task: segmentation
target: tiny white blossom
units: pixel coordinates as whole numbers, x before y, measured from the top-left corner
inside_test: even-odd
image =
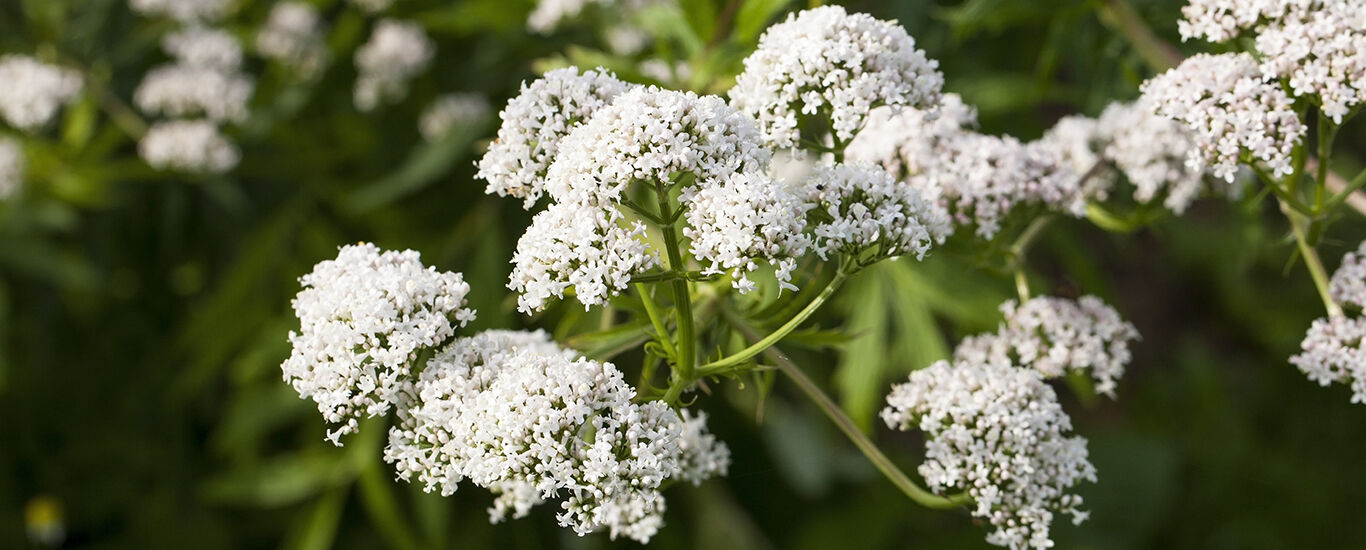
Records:
[[[719,183],[702,187],[687,203],[686,226],[682,232],[690,241],[690,249],[696,258],[709,264],[704,271],[708,273],[729,272],[734,278],[732,285],[742,292],[748,292],[756,286],[747,275],[757,267],[756,261],[763,260],[775,267],[776,277],[782,289],[797,289],[789,282],[797,260],[810,246],[810,238],[804,233],[806,204],[781,183],[757,174],[736,173],[723,178]]]
[[[757,50],[743,61],[745,68],[728,94],[733,105],[759,121],[766,142],[776,148],[793,148],[799,141],[798,119],[809,116],[828,118],[835,139],[847,143],[861,128],[871,109],[879,106],[929,108],[939,101],[943,80],[936,63],[915,47],[915,42],[897,22],[879,20],[863,13],[848,14],[841,6],[826,6],[791,14],[785,22],[771,26],[760,38]]]
[[[845,152],[845,160],[852,162],[871,162],[879,165],[894,176],[915,185],[922,183],[920,176],[935,169],[955,152],[949,143],[977,124],[976,110],[963,102],[959,94],[943,94],[941,102],[933,112],[907,107],[898,111],[888,107],[879,107],[871,112],[863,129],[848,146]],[[937,189],[933,194],[938,197]]]
[[[139,142],[139,155],[152,167],[160,170],[173,169],[187,172],[210,173],[224,173],[236,166],[240,159],[240,151],[220,133],[216,125],[207,120],[174,120],[161,122],[152,126]]]
[[[626,289],[633,275],[642,273],[661,264],[658,256],[642,239],[646,229],[640,221],[627,222],[614,210],[571,203],[556,203],[535,216],[516,246],[508,288],[518,293],[518,310],[528,314],[544,308],[552,298],[563,298],[566,291],[572,289],[575,297],[586,308],[605,303],[608,298]]]
[[[435,45],[417,23],[388,19],[383,19],[376,24],[369,38],[355,53],[355,62],[358,73],[354,93],[354,103],[360,111],[371,111],[383,101],[396,101],[407,94],[409,80],[429,67],[434,56]]]
[[[1217,55],[1199,54],[1186,59],[1181,65],[1149,80],[1142,87],[1144,98],[1156,114],[1176,121],[1188,127],[1195,146],[1189,150],[1188,163],[1193,170],[1202,171],[1209,165],[1213,174],[1230,182],[1234,181],[1240,152],[1248,152],[1253,158],[1265,162],[1275,175],[1291,174],[1291,154],[1306,132],[1294,109],[1292,100],[1276,81],[1266,78],[1258,68],[1256,60],[1247,53]]]
[[[31,57],[20,55],[0,55],[0,103],[0,115],[11,127],[28,132],[33,132],[48,124],[62,104],[70,104],[81,92],[82,80],[78,72],[43,63]]]
[[[258,30],[255,41],[256,50],[263,56],[294,69],[306,78],[316,74],[327,61],[328,53],[317,9],[310,4],[298,1],[283,1],[273,6],[265,24]]]
[[[134,102],[141,111],[151,114],[160,114],[172,117],[202,115],[216,122],[230,121],[239,122],[245,120],[248,113],[248,103],[254,90],[254,84],[249,77],[208,67],[198,67],[182,64],[169,64],[154,69],[146,74],[134,93]]]
[[[1048,379],[1060,377],[1069,372],[1083,372],[1095,379],[1097,393],[1114,398],[1116,386],[1131,358],[1129,342],[1139,337],[1138,331],[1112,308],[1096,297],[1087,295],[1075,301],[1056,297],[1035,297],[1019,305],[1012,299],[999,306],[1004,318],[997,332],[965,338],[954,351],[955,361],[961,363],[987,363],[1017,365],[1035,370]]]
[[[548,34],[556,28],[562,20],[575,17],[591,2],[596,0],[538,0],[535,7],[528,17],[527,22],[528,29],[541,34]]]
[[[235,72],[241,68],[242,58],[242,49],[236,38],[224,30],[196,26],[192,26],[185,29],[168,34],[163,38],[162,45],[163,49],[181,64],[188,66],[215,69],[226,73]]]
[[[1366,336],[1366,319],[1358,317],[1332,316],[1318,319],[1313,322],[1301,344],[1303,352],[1290,358],[1290,363],[1294,365],[1313,381],[1325,386],[1335,382],[1349,384],[1353,393],[1351,403],[1366,403],[1366,351],[1363,347],[1363,340]]]
[[[546,171],[557,155],[559,143],[573,129],[630,87],[603,70],[589,70],[580,74],[575,66],[550,71],[531,83],[523,83],[520,93],[510,100],[500,113],[501,125],[496,138],[479,162],[477,177],[488,182],[487,193],[524,199],[525,208],[530,209],[542,194]]]
[[[1010,136],[1001,137],[970,132],[964,132],[944,143],[947,155],[923,174],[917,187],[925,189],[938,189],[941,203],[950,211],[957,225],[976,227],[976,235],[989,240],[999,231],[1005,219],[1018,204],[1039,205],[1077,217],[1084,215],[1086,196],[1081,186],[1081,177],[1058,151],[1044,140],[1024,144]]]
[[[964,492],[973,500],[972,514],[990,523],[994,529],[986,538],[989,543],[1017,550],[1051,548],[1050,525],[1056,512],[1070,515],[1077,524],[1085,519],[1081,496],[1067,492],[1080,481],[1095,481],[1095,470],[1089,461],[1085,438],[1070,435],[1071,421],[1058,403],[1054,392],[1035,371],[1002,364],[950,363],[941,361],[911,374],[908,382],[893,387],[881,416],[890,428],[905,430],[918,427],[925,434],[925,462],[917,469],[933,492],[942,495]]]
[[[1366,101],[1366,0],[1327,0],[1303,2],[1284,2],[1291,4],[1302,4],[1287,10],[1283,17],[1269,22],[1258,30],[1255,42],[1262,70],[1266,74],[1285,79],[1296,96],[1316,96],[1324,114],[1340,124],[1351,109]]]
[[[23,147],[21,143],[11,138],[0,136],[0,200],[4,200],[14,196],[18,193],[23,183],[26,165]]]
[[[678,415],[660,402],[632,403],[635,393],[612,364],[574,358],[574,353],[556,347],[544,333],[493,331],[452,341],[429,362],[408,394],[409,405],[400,410],[400,423],[391,430],[385,460],[394,463],[401,478],[422,483],[425,490],[450,495],[464,479],[497,495],[489,514],[493,522],[522,517],[543,501],[563,497],[559,522],[581,535],[606,527],[612,538],[623,536],[646,543],[662,525],[665,503],[659,487],[672,478],[695,483],[726,472],[730,451],[705,430],[705,416]]]
[[[1350,251],[1344,255],[1340,265],[1331,277],[1329,288],[1331,298],[1341,304],[1366,309],[1366,242],[1363,242],[1356,251]]]
[[[227,15],[232,6],[232,0],[130,0],[130,7],[135,11],[145,16],[150,17],[164,16],[184,23],[205,22],[217,21]]]
[[[414,365],[420,352],[434,349],[454,337],[455,330],[474,319],[475,312],[465,307],[469,287],[459,273],[439,272],[422,264],[416,251],[382,251],[366,243],[342,247],[336,259],[321,262],[299,280],[303,287],[292,303],[300,322],[300,332],[289,332],[292,354],[282,365],[283,376],[303,398],[314,399],[325,421],[338,427],[327,434],[329,439],[340,446],[340,436],[356,431],[360,417],[385,414],[411,387]]]
[[[426,141],[437,141],[457,127],[478,124],[490,113],[490,106],[483,96],[471,93],[454,93],[440,96],[424,109],[419,120],[419,130]]]
[[[819,168],[803,187],[805,200],[813,205],[818,218],[811,230],[814,237],[813,250],[823,258],[838,254],[856,257],[868,250],[875,250],[871,258],[859,258],[862,262],[908,254],[922,260],[932,245],[943,243],[951,229],[947,216],[921,197],[920,191],[909,185],[899,182],[884,170],[871,164],[840,164]]]

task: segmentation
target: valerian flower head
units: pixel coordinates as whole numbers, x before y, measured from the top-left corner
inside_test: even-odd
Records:
[[[869,162],[877,164],[899,179],[915,185],[922,184],[920,176],[933,170],[954,152],[950,142],[977,124],[977,114],[974,108],[964,103],[958,94],[943,94],[941,102],[933,112],[910,108],[895,110],[889,107],[880,107],[871,111],[866,124],[845,150],[845,160],[852,162]],[[932,197],[938,198],[937,188]]]
[[[248,103],[254,90],[254,84],[249,77],[208,67],[199,67],[182,64],[168,64],[154,69],[146,74],[134,94],[134,102],[141,111],[151,114],[161,114],[172,117],[185,117],[195,115],[202,115],[216,122],[245,120],[248,112]]]
[[[575,128],[631,86],[600,70],[589,70],[580,74],[576,67],[552,70],[531,83],[523,83],[520,93],[510,101],[499,114],[502,121],[496,139],[479,162],[477,177],[488,182],[487,193],[524,199],[524,206],[529,210],[542,195],[547,170],[557,154],[560,141]]]
[[[236,146],[222,135],[214,123],[204,120],[173,120],[158,123],[149,128],[147,134],[140,139],[138,150],[140,155],[150,166],[159,170],[175,170],[194,173],[220,174],[228,171],[237,165],[240,159],[240,153]]]
[[[574,353],[557,348],[543,332],[530,334],[495,331],[455,340],[436,354],[411,389],[410,406],[401,410],[399,424],[391,430],[385,455],[402,478],[422,483],[425,489],[450,495],[464,479],[497,495],[489,514],[493,522],[525,516],[533,506],[562,496],[560,523],[580,534],[606,528],[612,537],[623,536],[646,543],[662,525],[665,502],[659,488],[670,478],[694,482],[725,473],[729,460],[729,450],[705,430],[705,416],[679,415],[660,402],[632,403],[635,393],[612,364],[574,358]]]
[[[434,56],[435,46],[418,23],[383,18],[376,24],[368,40],[354,53],[358,75],[355,83],[354,98],[355,107],[362,111],[374,110],[381,102],[401,100],[407,94],[409,82],[415,76],[428,68]]]
[[[1194,144],[1187,157],[1191,170],[1204,171],[1208,165],[1215,176],[1233,182],[1241,152],[1250,154],[1253,158],[1265,162],[1275,175],[1286,175],[1292,172],[1292,151],[1305,134],[1305,128],[1294,109],[1292,100],[1276,81],[1267,78],[1259,71],[1255,58],[1245,53],[1215,55],[1198,54],[1187,59],[1181,65],[1149,80],[1142,87],[1144,99],[1156,114],[1186,125]]]
[[[474,311],[465,307],[469,288],[461,275],[423,266],[417,251],[382,251],[370,243],[342,247],[336,259],[319,262],[311,273],[299,279],[304,288],[292,302],[301,325],[299,333],[289,332],[292,354],[282,365],[283,376],[301,396],[315,401],[326,422],[339,426],[327,435],[338,446],[342,435],[356,431],[359,418],[385,414],[412,384],[414,364],[421,352],[434,349],[454,337],[455,330],[474,319]]]
[[[791,14],[786,21],[768,28],[760,38],[758,49],[744,61],[745,69],[728,95],[734,106],[759,121],[765,141],[774,148],[791,148],[799,144],[799,118],[807,116],[828,118],[835,140],[848,143],[861,128],[871,109],[879,106],[929,108],[939,101],[943,80],[936,61],[928,59],[902,27],[893,21],[883,21],[861,13],[849,14],[839,6],[826,6]]]
[[[1356,251],[1350,251],[1344,255],[1340,265],[1331,278],[1329,288],[1331,298],[1341,304],[1366,309],[1366,242],[1363,242]]]
[[[298,1],[283,1],[273,6],[266,22],[257,32],[255,40],[256,51],[265,57],[292,69],[305,78],[315,75],[327,61],[329,53],[324,38],[321,21],[317,9],[309,3]]]
[[[893,387],[881,416],[890,428],[904,430],[920,428],[926,440],[925,462],[917,469],[932,491],[941,495],[964,492],[973,500],[972,514],[990,523],[994,529],[987,537],[987,542],[1016,550],[1052,548],[1049,528],[1055,514],[1068,514],[1078,523],[1088,515],[1080,509],[1082,497],[1068,491],[1080,481],[1095,481],[1095,468],[1089,463],[1085,438],[1070,435],[1071,421],[1058,403],[1054,392],[1035,371],[1004,364],[952,363],[941,361],[911,374],[908,382]]]
[[[1366,100],[1366,0],[1282,1],[1290,6],[1283,16],[1267,23],[1258,30],[1255,42],[1264,74],[1285,79],[1296,96],[1315,96],[1324,114],[1338,123],[1354,108]]]
[[[864,263],[909,254],[921,260],[931,247],[944,241],[951,229],[947,216],[923,198],[918,190],[910,185],[896,181],[890,174],[875,165],[838,163],[832,166],[818,168],[812,178],[803,185],[804,199],[814,205],[811,232],[814,238],[813,250],[824,259],[837,254],[855,258]]]
[[[426,141],[437,141],[444,137],[457,127],[480,124],[490,113],[490,107],[487,100],[481,95],[470,93],[453,93],[440,96],[423,110],[419,120],[419,130]]]
[[[790,280],[798,258],[804,254],[812,242],[804,232],[807,204],[783,184],[768,177],[752,173],[735,173],[723,177],[719,183],[704,186],[687,202],[686,225],[682,233],[690,240],[690,249],[696,258],[709,264],[704,271],[708,273],[729,272],[734,279],[733,286],[742,292],[748,292],[757,286],[747,275],[757,268],[757,261],[762,260],[775,267],[776,278],[782,288],[795,289]]]
[[[1318,319],[1313,322],[1301,344],[1303,352],[1290,358],[1290,363],[1294,365],[1313,381],[1325,386],[1335,382],[1349,384],[1353,393],[1351,403],[1366,403],[1366,350],[1363,346],[1363,341],[1366,337],[1366,318],[1339,316]]]
[[[225,72],[235,72],[241,68],[242,58],[242,49],[236,38],[224,30],[196,26],[192,26],[185,29],[168,34],[163,38],[162,45],[163,49],[181,64],[189,66],[215,69]]]
[[[1081,186],[1081,178],[1058,152],[1046,142],[1023,143],[1010,136],[1003,137],[967,132],[945,142],[949,154],[933,168],[922,174],[920,188],[939,189],[940,200],[960,226],[975,226],[978,237],[989,239],[998,233],[1005,219],[1016,206],[1024,204],[1039,205],[1077,217],[1084,215],[1086,197]]]
[[[508,288],[518,293],[518,310],[528,314],[544,308],[552,298],[563,298],[566,291],[572,289],[575,298],[586,307],[605,303],[608,298],[626,289],[632,276],[661,264],[658,255],[640,238],[645,232],[645,226],[639,221],[626,221],[616,210],[573,203],[555,203],[536,215],[516,246]]]
[[[0,200],[7,199],[17,194],[21,188],[24,178],[26,164],[24,151],[21,143],[11,138],[0,136]]]
[[[1011,299],[1000,306],[1004,319],[997,332],[965,338],[955,350],[955,361],[960,363],[1016,365],[1035,370],[1046,378],[1058,378],[1070,372],[1082,372],[1094,379],[1098,393],[1114,398],[1116,386],[1131,358],[1129,343],[1139,337],[1137,330],[1113,309],[1095,296],[1085,296],[1076,301],[1055,297],[1036,297],[1020,304]]]
[[[12,127],[28,132],[34,132],[48,123],[62,105],[71,103],[81,93],[82,79],[77,72],[41,62],[34,58],[22,55],[5,55],[0,57],[0,91],[0,117]]]

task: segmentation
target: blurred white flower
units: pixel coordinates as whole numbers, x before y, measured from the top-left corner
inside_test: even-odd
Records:
[[[814,176],[803,185],[803,199],[812,205],[819,218],[811,229],[814,239],[814,251],[824,259],[836,254],[849,255],[865,262],[908,254],[921,260],[933,245],[942,243],[951,230],[947,214],[928,203],[914,187],[899,182],[884,170],[872,164],[840,164],[817,168]],[[862,258],[861,254],[874,249],[872,257]]]
[[[2,55],[0,59],[0,103],[0,117],[14,128],[28,132],[34,132],[49,123],[61,105],[73,102],[82,90],[82,80],[78,72],[51,65],[45,64],[31,57],[20,55]]]
[[[241,68],[242,58],[242,49],[236,38],[224,30],[196,26],[192,26],[166,35],[162,42],[163,49],[181,64],[192,67],[213,69],[226,73],[236,72]]]
[[[180,64],[172,64],[159,67],[147,73],[134,93],[134,102],[143,112],[174,117],[202,115],[216,122],[232,121],[240,122],[246,119],[248,112],[248,104],[254,90],[254,84],[250,78],[240,74],[226,73],[214,68],[192,66]]]
[[[203,22],[214,22],[226,16],[232,7],[233,0],[129,0],[130,7],[135,11],[145,16],[150,17],[164,16],[184,23]]]
[[[908,382],[893,387],[881,416],[890,428],[904,430],[918,428],[925,434],[925,460],[918,470],[933,492],[944,496],[965,491],[974,504],[971,513],[996,528],[986,536],[987,542],[1016,550],[1051,548],[1050,525],[1055,514],[1069,514],[1077,524],[1088,516],[1080,508],[1083,498],[1068,491],[1080,481],[1096,481],[1095,470],[1089,461],[1085,438],[1070,435],[1071,421],[1058,403],[1054,392],[1035,371],[1002,364],[950,363],[941,361],[911,374]]]
[[[305,79],[316,74],[327,61],[328,53],[323,34],[322,25],[316,8],[310,4],[298,1],[283,1],[273,6],[266,22],[257,32],[255,43],[257,51],[263,56],[276,61],[297,71]]]
[[[1350,251],[1345,254],[1339,266],[1332,276],[1329,285],[1330,295],[1335,301],[1343,305],[1353,306],[1357,308],[1366,309],[1366,242],[1362,242],[1356,251]]]
[[[375,15],[386,10],[394,4],[395,0],[348,0],[351,4],[367,14]]]
[[[414,364],[421,352],[434,350],[454,337],[455,330],[473,320],[476,312],[465,307],[469,287],[459,273],[439,272],[422,264],[417,251],[382,251],[373,245],[364,243],[342,247],[336,259],[319,262],[311,273],[300,278],[303,288],[292,303],[301,325],[299,333],[289,332],[292,354],[282,365],[284,380],[290,383],[301,397],[315,400],[325,421],[338,427],[328,433],[329,440],[340,446],[340,436],[356,431],[359,417],[383,415],[412,388]]]
[[[1290,358],[1290,363],[1296,366],[1311,380],[1325,386],[1335,382],[1349,384],[1353,393],[1351,403],[1366,403],[1366,351],[1363,347],[1363,341],[1366,337],[1366,320],[1359,317],[1331,316],[1317,319],[1313,322],[1301,344],[1303,352]]]
[[[1021,304],[1011,299],[1000,306],[1004,319],[997,332],[965,338],[954,351],[954,360],[959,363],[1016,365],[1035,370],[1047,378],[1058,378],[1070,372],[1081,372],[1093,378],[1098,393],[1114,398],[1116,386],[1131,358],[1129,342],[1140,337],[1137,330],[1114,310],[1097,297],[1088,295],[1076,300],[1054,297],[1035,297]]]
[[[369,38],[355,53],[355,62],[358,72],[354,94],[354,102],[358,110],[371,111],[383,101],[393,102],[402,99],[407,93],[410,80],[430,66],[435,52],[434,44],[417,23],[388,19],[383,19],[376,24]]]
[[[1291,153],[1306,131],[1293,106],[1293,101],[1276,81],[1266,78],[1259,70],[1255,58],[1245,53],[1215,55],[1199,54],[1186,59],[1181,65],[1149,80],[1142,86],[1144,99],[1156,114],[1186,125],[1194,144],[1187,155],[1191,170],[1204,171],[1208,165],[1214,175],[1231,182],[1235,179],[1240,152],[1247,152],[1255,159],[1265,162],[1275,175],[1286,175],[1292,172]]]
[[[825,6],[792,14],[785,22],[771,26],[761,36],[757,50],[744,61],[745,68],[728,95],[734,107],[759,120],[765,141],[774,148],[792,148],[799,142],[798,120],[805,115],[829,120],[834,138],[847,143],[861,129],[870,110],[878,106],[930,108],[939,101],[943,80],[936,63],[915,47],[915,41],[895,21],[882,21],[865,14],[849,14],[839,6]]]
[[[490,114],[490,107],[487,100],[482,95],[471,93],[453,93],[440,96],[424,109],[419,120],[419,130],[426,141],[437,141],[457,127],[478,124]]]
[[[173,120],[155,123],[139,141],[139,155],[151,166],[159,170],[170,169],[195,173],[224,173],[236,166],[240,159],[240,154],[237,148],[221,134],[214,123],[204,120]]]

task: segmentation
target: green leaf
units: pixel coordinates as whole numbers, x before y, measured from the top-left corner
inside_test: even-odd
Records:
[[[415,148],[397,171],[356,191],[344,200],[344,208],[352,214],[362,214],[387,205],[423,189],[449,172],[450,168],[466,157],[475,138],[482,134],[484,123],[477,123],[457,126],[446,137],[434,142],[424,142]]]
[[[848,316],[844,330],[859,335],[845,346],[835,371],[834,380],[842,406],[856,424],[866,431],[871,428],[873,415],[880,400],[880,395],[890,356],[887,334],[890,314],[887,307],[888,298],[883,263],[866,270],[858,277],[846,284],[847,299],[844,303]]]
[[[597,359],[607,359],[628,350],[639,346],[650,339],[647,329],[652,325],[647,321],[637,321],[637,322],[621,324],[604,330],[577,335],[567,341],[569,347],[579,350],[587,357]]]
[[[308,508],[302,511],[292,525],[281,548],[288,550],[327,550],[332,548],[337,534],[349,486],[341,486],[327,491]]]
[[[736,15],[731,36],[733,41],[747,45],[755,42],[762,31],[768,27],[774,18],[791,4],[793,0],[744,0]]]

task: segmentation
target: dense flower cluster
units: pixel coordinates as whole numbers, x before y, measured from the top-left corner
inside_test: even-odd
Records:
[[[876,248],[873,258],[886,258],[909,254],[921,260],[932,245],[942,243],[951,231],[947,215],[931,206],[914,187],[897,182],[894,177],[874,164],[839,164],[819,168],[804,186],[805,200],[814,205],[819,219],[812,228],[815,252],[823,258],[837,253],[857,257],[860,253]]]
[[[233,4],[232,0],[130,0],[130,5],[132,9],[148,17],[164,16],[183,23],[210,22],[220,19],[229,13]]]
[[[336,259],[319,262],[311,273],[299,279],[304,288],[293,301],[293,307],[301,323],[301,331],[288,334],[293,348],[290,357],[281,365],[284,377],[302,397],[314,400],[326,421],[337,426],[327,437],[340,446],[340,436],[355,431],[360,417],[385,414],[411,383],[412,369],[420,351],[431,350],[454,337],[454,330],[474,319],[474,312],[464,306],[469,287],[460,275],[424,267],[417,251],[383,252],[370,243],[342,247]]]
[[[719,183],[701,187],[688,203],[684,236],[691,240],[691,250],[695,257],[709,264],[704,271],[708,273],[729,272],[734,279],[733,286],[742,292],[753,290],[756,285],[747,275],[757,268],[756,259],[764,259],[776,268],[775,276],[782,288],[796,289],[790,282],[797,258],[810,247],[810,238],[803,232],[807,205],[781,183],[768,177],[751,173],[737,173],[723,177]]]
[[[240,159],[240,151],[220,133],[216,125],[207,120],[172,120],[156,123],[139,142],[139,155],[152,167],[160,170],[171,169],[187,172],[208,173],[223,173],[236,166]]]
[[[919,427],[926,439],[925,462],[917,469],[933,492],[944,495],[965,491],[975,504],[972,514],[989,522],[996,529],[987,535],[987,542],[1015,549],[1051,547],[1050,525],[1056,512],[1071,515],[1075,523],[1085,519],[1080,496],[1067,492],[1081,480],[1095,481],[1095,469],[1089,462],[1085,438],[1067,435],[1071,430],[1071,421],[1058,403],[1054,392],[1035,371],[1005,364],[951,363],[941,361],[911,374],[908,382],[893,387],[881,416],[890,428],[905,430]]]
[[[518,293],[518,309],[527,314],[543,309],[553,298],[562,298],[567,290],[573,288],[576,299],[586,306],[604,303],[611,296],[625,289],[629,284],[632,275],[660,265],[659,255],[639,239],[647,230],[640,221],[622,222],[620,213],[612,209],[569,203],[555,203],[536,215],[517,244],[512,261],[513,265],[508,287]]]
[[[918,187],[930,198],[938,199],[938,189],[924,188],[925,180],[921,176],[933,170],[953,153],[950,142],[978,124],[976,110],[963,102],[959,95],[950,93],[942,96],[941,102],[934,111],[906,108],[895,110],[886,106],[872,110],[863,129],[846,148],[845,157],[847,161],[876,163],[898,178]]]
[[[1276,81],[1266,78],[1258,69],[1256,60],[1250,54],[1200,54],[1190,57],[1177,67],[1147,81],[1142,87],[1144,98],[1157,114],[1185,124],[1196,147],[1190,149],[1188,161],[1193,170],[1203,171],[1208,165],[1215,176],[1233,182],[1241,151],[1266,164],[1275,175],[1286,175],[1292,171],[1291,161],[1292,151],[1305,134],[1305,127],[1294,110],[1291,99]]]
[[[419,24],[385,18],[376,24],[368,40],[355,52],[355,62],[358,73],[354,91],[354,102],[358,110],[370,111],[382,102],[400,99],[407,94],[408,84],[411,79],[429,66],[434,55],[434,44]]]
[[[1227,0],[1194,0],[1182,10],[1185,17],[1179,24],[1183,39],[1202,38],[1215,42],[1229,41],[1246,30],[1253,33],[1261,71],[1268,77],[1283,78],[1297,96],[1309,95],[1317,97],[1325,115],[1339,123],[1352,108],[1366,100],[1366,0],[1270,0],[1251,2]]]
[[[573,358],[573,353],[557,348],[544,333],[487,332],[453,341],[431,360],[410,391],[411,407],[402,409],[399,425],[392,429],[385,459],[395,464],[400,477],[422,483],[426,490],[450,495],[465,479],[498,495],[489,513],[493,522],[525,516],[532,507],[557,496],[564,496],[558,521],[582,535],[605,527],[613,538],[624,536],[646,543],[662,525],[665,502],[659,488],[666,480],[679,479],[695,483],[726,471],[730,451],[706,431],[704,416],[679,415],[660,402],[632,403],[635,393],[612,364]]]
[[[1095,380],[1097,392],[1113,398],[1117,383],[1131,358],[1129,342],[1139,337],[1137,330],[1113,309],[1095,296],[1085,296],[1076,301],[1054,297],[1035,297],[1019,305],[1012,299],[1000,305],[1004,320],[996,332],[965,338],[955,350],[955,361],[960,363],[1017,365],[1037,371],[1046,378],[1056,378],[1072,371],[1085,373]]]
[[[479,163],[478,177],[488,182],[487,193],[524,199],[524,206],[529,209],[542,195],[546,172],[557,154],[560,141],[575,128],[630,87],[609,73],[590,70],[580,74],[575,66],[551,71],[529,84],[524,83],[520,91],[499,114],[502,122],[496,139]]]
[[[48,123],[63,104],[71,103],[81,92],[82,78],[74,71],[43,63],[31,57],[20,55],[5,55],[0,57],[0,93],[0,115],[11,127],[28,132],[36,131]]]
[[[1330,279],[1329,289],[1331,298],[1341,304],[1363,309],[1366,309],[1366,241],[1355,250],[1345,254],[1339,266]]]
[[[304,77],[312,76],[322,69],[327,60],[328,55],[318,11],[313,5],[299,1],[283,1],[273,6],[266,22],[257,32],[255,40],[256,51],[266,58],[274,60],[296,71]]]
[[[1353,393],[1351,403],[1366,403],[1366,346],[1366,319],[1359,317],[1331,316],[1317,319],[1313,322],[1301,344],[1303,352],[1290,358],[1290,363],[1294,365],[1313,381],[1323,386],[1336,382],[1349,384]]]
[[[457,127],[477,124],[484,120],[491,110],[487,101],[482,95],[470,93],[454,93],[440,96],[423,110],[419,120],[419,130],[426,141],[436,141],[445,136]]]
[[[202,115],[213,121],[242,121],[248,113],[247,104],[254,89],[254,81],[239,72],[242,59],[241,47],[231,35],[223,31],[193,27],[167,35],[162,46],[177,61],[154,69],[146,75],[134,94],[134,102],[144,112],[175,117]]]
[[[1051,143],[1076,173],[1087,175],[1084,194],[1103,200],[1115,187],[1120,173],[1133,186],[1132,197],[1138,203],[1147,204],[1162,196],[1164,206],[1180,215],[1201,192],[1205,173],[1186,162],[1186,156],[1194,147],[1190,133],[1181,123],[1154,114],[1152,108],[1143,101],[1111,103],[1096,119],[1079,116],[1063,117],[1047,134],[1043,140]]]
[[[766,142],[775,149],[796,147],[801,136],[798,127],[800,116],[818,116],[828,119],[834,139],[848,143],[863,125],[871,109],[879,106],[929,108],[939,101],[943,80],[935,61],[927,59],[901,25],[862,14],[849,14],[839,6],[827,6],[792,14],[785,22],[772,26],[761,36],[757,50],[744,61],[745,69],[728,95],[734,107],[758,120]]]
[[[26,165],[23,148],[17,140],[0,136],[0,201],[9,198],[17,194],[23,182]]]

